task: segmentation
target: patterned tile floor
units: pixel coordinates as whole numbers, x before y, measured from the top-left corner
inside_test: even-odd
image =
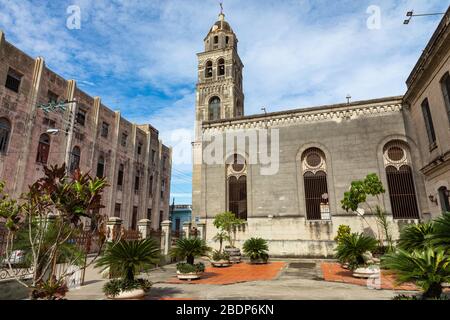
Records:
[[[243,262],[244,263],[237,264],[224,268],[207,267],[200,279],[190,281],[180,280],[176,278],[176,276],[166,281],[165,283],[176,284],[202,284],[223,285],[255,281],[272,280],[277,277],[282,269],[286,266],[286,262],[273,262],[263,265],[253,265]]]

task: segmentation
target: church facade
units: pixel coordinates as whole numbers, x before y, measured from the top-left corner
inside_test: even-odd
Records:
[[[334,238],[340,224],[349,225],[353,232],[377,233],[377,219],[366,209],[363,215],[342,210],[341,202],[352,181],[362,179],[371,173],[377,173],[387,191],[380,200],[387,212],[393,236],[396,240],[403,225],[430,219],[439,214],[437,210],[430,210],[430,199],[426,190],[427,179],[423,172],[423,154],[415,128],[418,120],[411,114],[411,109],[401,96],[246,116],[244,115],[243,64],[238,54],[238,40],[222,12],[205,39],[205,51],[199,54],[195,140],[193,144],[193,217],[205,225],[204,236],[211,247],[219,247],[212,239],[217,232],[213,224],[214,217],[221,212],[230,211],[248,222],[237,233],[237,246],[250,237],[261,237],[268,240],[271,256],[331,257],[335,246]],[[371,199],[368,205],[376,205],[375,199]]]

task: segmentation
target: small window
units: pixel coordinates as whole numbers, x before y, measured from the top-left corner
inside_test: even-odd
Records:
[[[150,176],[149,183],[149,195],[152,196],[153,194],[153,176]]]
[[[107,138],[109,133],[109,124],[105,122],[102,122],[101,135],[102,137]]]
[[[167,156],[163,156],[162,164],[163,170],[164,171],[166,171],[167,167],[166,164],[167,160]]]
[[[122,133],[121,140],[121,145],[124,147],[128,146],[127,145],[128,134],[126,133]]]
[[[436,148],[436,137],[433,122],[429,103],[427,97],[422,103],[422,110],[426,128],[430,146],[430,150]]]
[[[154,150],[152,150],[152,164],[154,165],[156,161],[156,151]]]
[[[225,74],[225,63],[224,59],[220,59],[218,62],[218,75],[220,76],[224,76]]]
[[[73,148],[71,156],[70,168],[70,172],[72,173],[76,171],[75,170],[79,169],[80,166],[81,152],[80,148],[77,146]]]
[[[36,162],[42,164],[47,164],[49,154],[50,146],[50,137],[46,134],[42,134],[40,137],[38,147]]]
[[[122,164],[119,165],[118,177],[117,184],[120,189],[123,185],[124,169],[124,165]]]
[[[79,125],[84,126],[85,126],[86,116],[87,112],[86,111],[82,109],[78,109],[78,111],[76,117],[76,121]]]
[[[21,84],[21,80],[23,76],[12,68],[9,68],[5,85],[5,87],[17,93],[19,92],[20,84]]]
[[[132,220],[131,227],[132,230],[136,230],[137,228],[138,209],[137,205],[136,207],[135,205],[133,208]]]
[[[6,153],[8,148],[9,139],[11,131],[11,126],[9,121],[5,118],[0,118],[0,152],[2,153]]]
[[[100,156],[98,160],[97,167],[97,177],[99,178],[103,178],[104,176],[105,160],[103,156]]]
[[[220,37],[216,36],[214,38],[214,44],[218,44],[219,40],[219,38]]]
[[[134,188],[135,192],[139,191],[140,185],[140,171],[137,171],[135,178],[135,183]]]
[[[42,122],[44,126],[46,126],[50,128],[55,128],[56,126],[56,121],[46,117],[44,117]]]
[[[121,215],[121,204],[117,203],[115,205],[114,215],[115,217],[119,217],[120,219]]]
[[[450,120],[450,74],[447,72],[441,80],[441,86],[444,97],[444,101],[448,117],[449,122]]]
[[[229,43],[229,36],[226,36],[225,41],[226,45],[230,44]]]
[[[216,97],[212,97],[209,103],[209,120],[216,120],[220,119],[221,103],[221,102],[220,98]]]
[[[48,94],[47,95],[49,104],[50,103],[57,103],[58,101],[58,97],[59,99],[58,95],[50,90],[48,90]]]
[[[137,154],[140,155],[141,155],[142,151],[143,144],[140,142],[139,141],[137,148]]]
[[[147,219],[150,220],[151,220],[152,216],[152,210],[153,209],[149,208],[147,210]]]
[[[211,61],[208,61],[206,64],[205,73],[205,77],[207,78],[211,78],[213,75],[213,65]]]

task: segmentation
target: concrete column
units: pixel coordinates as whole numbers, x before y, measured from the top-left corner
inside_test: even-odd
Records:
[[[171,245],[171,228],[172,222],[168,220],[162,222],[162,235],[161,248],[163,252],[163,253],[166,257],[169,253],[169,252]]]
[[[184,222],[183,225],[183,231],[181,237],[181,238],[185,238],[189,239],[190,235],[190,231],[192,226],[192,224],[189,220],[188,222]]]
[[[138,222],[138,229],[141,234],[142,238],[142,239],[146,239],[150,237],[151,227],[151,220],[147,219],[143,219]]]
[[[122,223],[122,219],[117,217],[110,217],[106,224],[107,226],[107,242],[111,242],[119,238],[121,233]]]
[[[198,233],[198,238],[202,240],[206,241],[206,223],[202,221],[202,222],[197,223]]]

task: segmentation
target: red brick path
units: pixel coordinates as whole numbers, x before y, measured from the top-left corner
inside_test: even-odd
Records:
[[[273,280],[286,265],[286,262],[272,262],[265,265],[253,265],[245,263],[236,264],[225,268],[221,268],[207,267],[200,279],[189,281],[176,279],[176,275],[165,283],[176,284],[205,284],[222,285],[254,281]]]
[[[332,263],[326,262],[321,264],[322,273],[325,281],[336,282],[341,282],[359,285],[366,286],[369,284],[367,279],[354,278],[352,275],[352,271],[342,268],[339,263]],[[399,290],[416,291],[419,289],[413,284],[406,283],[401,285],[395,285],[395,276],[387,271],[382,269],[381,274],[381,289]],[[370,284],[374,282],[374,280],[369,280]]]

